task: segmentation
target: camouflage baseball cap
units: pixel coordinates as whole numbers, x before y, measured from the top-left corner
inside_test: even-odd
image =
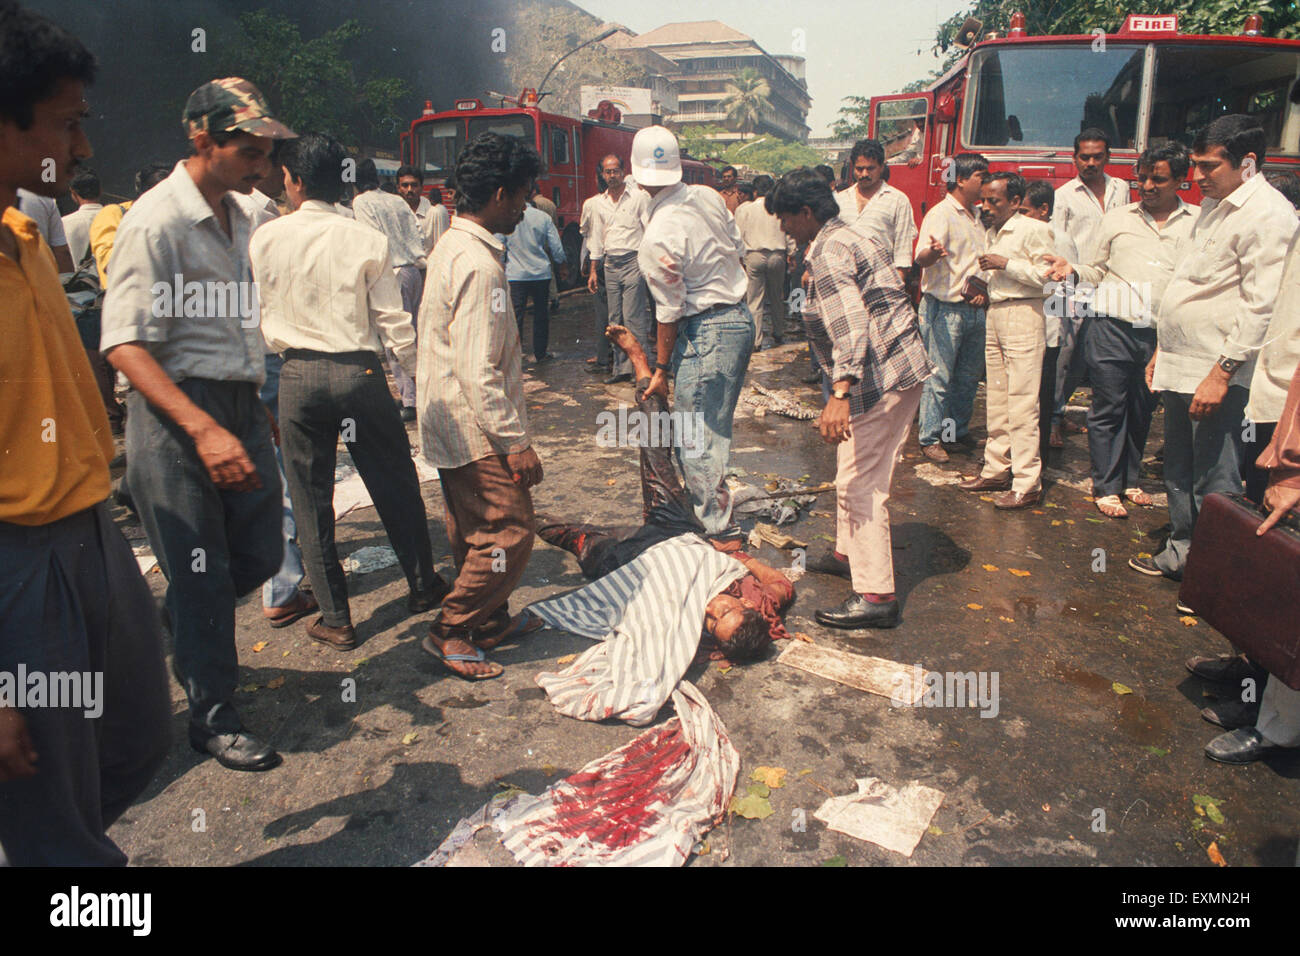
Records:
[[[280,139],[295,138],[297,134],[272,117],[265,99],[259,90],[248,80],[237,77],[228,77],[207,82],[190,94],[186,104],[182,121],[190,138],[198,132],[242,131],[253,135]]]

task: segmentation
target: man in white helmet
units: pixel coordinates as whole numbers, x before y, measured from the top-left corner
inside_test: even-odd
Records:
[[[718,193],[708,187],[682,184],[680,154],[676,136],[660,125],[639,130],[632,145],[632,176],[649,193],[648,220],[638,254],[638,264],[657,306],[656,365],[645,394],[668,396],[668,374],[675,378],[674,421],[691,423],[689,436],[684,425],[675,442],[675,452],[696,517],[709,537],[740,537],[732,516],[730,495],[724,481],[729,459],[733,415],[755,339],[753,319],[745,303],[747,277],[741,262],[745,249],[734,221]]]

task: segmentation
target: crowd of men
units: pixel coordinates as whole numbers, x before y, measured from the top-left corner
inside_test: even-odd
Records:
[[[0,3],[0,285],[6,305],[0,436],[9,465],[0,476],[0,669],[104,673],[103,722],[69,709],[0,707],[0,848],[11,863],[123,863],[105,828],[140,794],[166,754],[169,704],[159,617],[132,553],[106,511],[115,422],[125,431],[126,480],[118,495],[136,510],[168,585],[163,615],[173,643],[173,673],[189,698],[189,743],[233,770],[270,770],[281,757],[245,726],[236,708],[235,604],[260,586],[271,627],[309,618],[308,636],[341,652],[357,647],[346,579],[335,542],[334,485],[340,440],[370,494],[408,584],[410,614],[438,611],[421,646],[456,677],[482,681],[504,672],[487,651],[540,625],[508,608],[539,531],[531,491],[543,478],[524,402],[522,316],[531,298],[534,360],[547,361],[550,278],[564,266],[553,214],[535,194],[541,159],[529,144],[490,132],[473,139],[456,159],[454,216],[424,193],[418,168],[399,168],[395,194],[328,133],[290,131],[246,79],[215,79],[190,93],[182,117],[190,154],[176,165],[141,169],[133,202],[101,206],[82,121],[96,60],[77,39],[41,17]],[[1205,494],[1241,491],[1259,457],[1253,493],[1275,521],[1300,503],[1300,314],[1296,211],[1262,175],[1265,133],[1247,116],[1212,121],[1191,146],[1153,145],[1138,158],[1139,202],[1104,171],[1110,148],[1104,132],[1084,129],[1074,144],[1078,177],[1055,191],[962,153],[951,163],[947,196],[916,225],[908,198],[889,184],[882,145],[865,139],[851,151],[852,184],[836,192],[828,167],[755,178],[751,202],[729,166],[719,189],[683,183],[678,141],[662,126],[638,131],[629,157],[602,157],[603,190],[581,212],[590,291],[602,301],[593,372],[633,384],[647,414],[670,410],[700,425],[670,437],[671,455],[643,449],[644,524],[626,533],[542,522],[544,539],[574,552],[588,574],[605,574],[684,534],[738,560],[745,580],[708,601],[702,626],[721,652],[742,660],[762,651],[794,594],[778,573],[745,555],[727,481],[734,412],[753,352],[799,333],[785,321],[789,281],[826,403],[817,427],[836,452],[836,546],[816,567],[852,581],[843,602],[814,612],[822,625],[850,630],[899,624],[887,504],[894,470],[914,419],[923,453],[938,464],[974,442],[970,429],[978,381],[987,382],[987,435],[981,473],[960,483],[1010,512],[1042,502],[1042,450],[1060,437],[1065,403],[1084,374],[1095,387],[1087,427],[1097,508],[1114,519],[1150,502],[1138,474],[1157,393],[1165,406],[1164,467],[1172,530],[1161,553],[1129,562],[1140,574],[1179,578]],[[1300,743],[1300,694],[1270,679],[1258,707],[1213,715],[1229,731],[1206,748],[1212,758],[1241,763]],[[451,582],[434,571],[428,520],[404,420],[417,422],[420,458],[438,471],[455,568]],[[1234,656],[1188,663],[1208,680],[1262,675],[1250,660]],[[102,308],[71,311],[78,295],[60,273],[103,285]],[[1190,169],[1207,202],[1198,210],[1177,196]],[[63,221],[48,215],[53,199],[71,190],[80,207]],[[117,404],[109,368],[130,383],[125,411]],[[1255,422],[1255,443],[1243,444],[1242,418]],[[920,318],[908,285],[920,270]]]

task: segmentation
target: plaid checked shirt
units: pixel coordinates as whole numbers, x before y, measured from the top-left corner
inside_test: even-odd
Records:
[[[912,388],[931,376],[932,369],[920,335],[917,317],[888,251],[881,244],[837,216],[827,221],[808,247],[806,260],[811,280],[803,314],[809,341],[822,368],[828,371],[832,382],[848,378],[856,379],[850,389],[850,415],[863,415],[888,391]]]

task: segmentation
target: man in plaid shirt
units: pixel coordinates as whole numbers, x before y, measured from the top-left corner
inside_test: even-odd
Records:
[[[839,607],[815,612],[822,625],[851,629],[896,626],[900,618],[894,587],[889,515],[885,509],[896,461],[920,402],[922,384],[932,372],[913,308],[888,249],[839,217],[839,206],[823,177],[805,168],[786,174],[766,199],[767,209],[779,217],[783,231],[798,243],[807,243],[808,297],[803,310],[809,344],[834,385],[818,425],[824,440],[837,446],[837,543],[830,563],[850,573],[854,591]]]

